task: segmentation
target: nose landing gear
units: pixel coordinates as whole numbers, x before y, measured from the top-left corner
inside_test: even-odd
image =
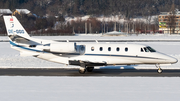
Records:
[[[160,74],[162,73],[162,69],[161,69],[159,64],[156,64],[157,69],[158,68],[157,72]]]

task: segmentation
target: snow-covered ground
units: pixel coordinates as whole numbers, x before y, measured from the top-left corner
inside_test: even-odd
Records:
[[[123,16],[124,15],[115,15],[117,16],[113,16],[105,17],[103,16],[99,17],[95,17],[96,19],[102,22],[112,22],[110,21],[114,22],[123,23],[129,21],[127,20],[125,20]],[[158,17],[158,15],[153,15],[155,16],[143,17],[132,18],[129,20],[133,21],[139,21],[143,22],[148,23],[149,20],[151,22],[149,23],[154,23],[154,19],[157,19]],[[88,15],[85,16],[79,17],[73,17],[75,18],[69,17],[67,17],[65,18],[66,22],[76,21],[80,20],[78,21],[85,21],[89,19],[90,18],[92,17]]]
[[[153,77],[23,77],[15,76],[17,77],[7,76],[1,76],[0,79],[1,83],[0,84],[0,95],[1,101],[83,101],[81,100],[90,101],[179,101],[180,97],[180,86],[179,88],[180,82],[180,78],[176,77],[171,78]]]
[[[120,101],[118,100],[125,101],[179,101],[180,97],[180,78],[178,77],[43,77],[41,76],[37,77],[33,76],[29,77],[29,76],[24,77],[20,76],[0,76],[0,97],[1,101],[62,101],[79,101],[83,100],[90,101]],[[30,68],[34,67],[36,68],[53,67],[55,68],[64,67],[63,65],[46,61],[32,57],[20,57],[18,52],[10,48],[9,42],[0,42],[0,67],[3,68]],[[38,38],[58,40],[61,39],[90,39],[94,38],[99,39],[99,38],[112,39],[155,39],[159,40],[160,39],[164,39],[179,40],[180,38],[179,36],[159,35],[155,36],[140,36],[118,37],[108,37],[94,36],[83,36],[79,37],[75,36],[70,37],[68,36],[60,37],[54,36],[56,37],[36,37]],[[151,46],[157,50],[177,58],[180,61],[180,42],[135,42],[135,44],[146,44]],[[163,68],[179,68],[180,64],[177,63],[170,66],[163,66]],[[136,66],[136,68],[155,68],[155,66],[141,65],[140,66]],[[7,37],[0,37],[0,40],[7,40]]]

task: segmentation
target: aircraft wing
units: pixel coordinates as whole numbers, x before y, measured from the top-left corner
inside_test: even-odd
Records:
[[[98,61],[84,60],[69,60],[69,65],[76,65],[84,67],[84,65],[89,66],[103,66],[107,64],[106,61],[101,61],[103,62]]]

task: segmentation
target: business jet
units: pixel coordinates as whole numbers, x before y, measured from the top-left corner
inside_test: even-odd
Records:
[[[15,16],[3,16],[5,23],[6,28],[10,43],[12,48],[19,51],[21,55],[29,56],[33,56],[42,59],[58,63],[69,65],[75,65],[80,67],[79,69],[79,73],[83,74],[87,71],[92,72],[95,66],[119,65],[126,65],[145,64],[149,64],[156,65],[158,73],[162,73],[162,70],[160,66],[162,64],[170,64],[177,63],[178,60],[172,57],[162,53],[158,52],[149,46],[136,44],[126,44],[100,43],[96,42],[92,43],[88,43],[65,42],[59,42],[51,40],[47,40],[37,39],[29,36],[29,35],[20,23]]]

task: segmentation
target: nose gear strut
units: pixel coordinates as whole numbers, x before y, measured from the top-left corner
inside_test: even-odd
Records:
[[[157,71],[160,75],[162,73],[162,69],[161,69],[159,64],[154,65],[159,69]]]

